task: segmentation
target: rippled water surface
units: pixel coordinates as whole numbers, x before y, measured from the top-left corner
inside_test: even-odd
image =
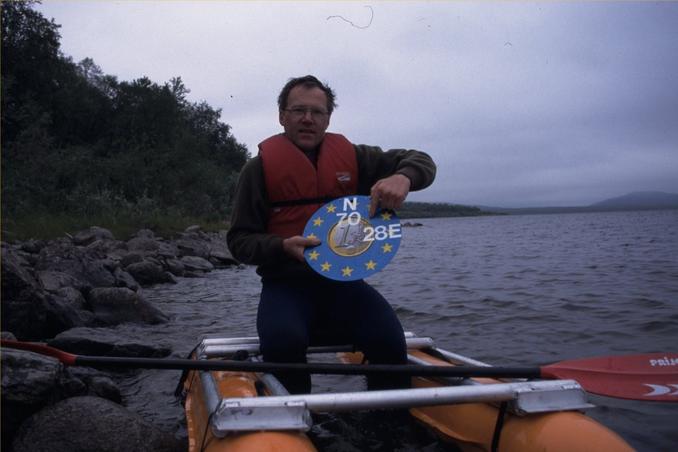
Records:
[[[476,217],[419,220],[424,226],[405,229],[398,254],[385,270],[368,280],[392,302],[406,330],[433,337],[438,346],[497,365],[532,365],[582,357],[634,353],[678,351],[678,211],[670,211]],[[201,279],[181,279],[178,285],[162,285],[145,290],[145,296],[172,317],[171,323],[150,328],[126,325],[119,328],[121,335],[142,337],[145,341],[171,346],[174,356],[185,356],[203,335],[241,336],[254,334],[259,281],[252,267],[216,271]],[[446,450],[446,446],[405,418],[380,416],[378,412],[317,416],[312,436],[322,450]],[[640,451],[673,450],[678,443],[678,404],[638,402],[596,397],[591,399],[598,407],[587,413],[616,431]],[[183,435],[183,411],[172,395],[179,373],[174,371],[144,371],[121,379],[127,405],[167,430]],[[317,377],[314,381],[316,391],[352,390],[356,383],[339,377]],[[392,431],[404,423],[406,427],[396,434]]]

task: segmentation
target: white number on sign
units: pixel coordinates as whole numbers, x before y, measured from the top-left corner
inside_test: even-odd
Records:
[[[355,211],[348,214],[344,212],[339,213],[335,214],[340,217],[340,222],[346,221],[350,225],[357,225],[359,224],[361,220],[361,216],[359,212]]]
[[[401,233],[400,224],[390,224],[388,227],[381,225],[375,228],[368,226],[364,228],[365,237],[362,241],[378,241],[385,240],[389,238],[401,238]]]

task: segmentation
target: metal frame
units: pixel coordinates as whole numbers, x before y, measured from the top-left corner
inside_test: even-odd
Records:
[[[199,374],[205,397],[206,408],[211,414],[211,428],[215,436],[222,437],[230,432],[260,430],[309,430],[312,425],[310,411],[329,412],[368,409],[390,409],[478,402],[487,403],[509,401],[509,409],[520,415],[554,411],[581,410],[593,407],[587,401],[585,392],[575,380],[539,380],[531,381],[515,380],[494,384],[480,384],[471,379],[463,378],[443,378],[438,380],[447,385],[439,387],[318,394],[290,395],[281,383],[271,374],[261,374],[259,378],[273,396],[238,398],[220,398],[215,380],[210,372],[203,371]],[[259,340],[255,337],[235,338],[204,338],[197,349],[198,359],[228,358],[244,350],[257,361],[259,352]],[[430,349],[454,363],[482,366],[490,366],[485,363],[435,347],[432,338],[420,337],[408,332],[405,338],[409,349]],[[352,345],[309,347],[309,353],[354,352]],[[409,362],[424,365],[431,365],[423,360],[408,354]]]

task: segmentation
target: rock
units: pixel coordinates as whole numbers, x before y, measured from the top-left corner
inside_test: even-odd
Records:
[[[115,280],[115,287],[125,287],[130,289],[134,291],[137,291],[141,288],[137,282],[131,274],[125,271],[120,268],[116,268],[113,273]]]
[[[165,259],[165,268],[171,273],[176,276],[180,277],[184,275],[185,269],[184,265],[182,264],[180,260],[176,259]]]
[[[105,328],[88,328],[74,328],[59,334],[54,338],[48,341],[49,345],[75,354],[86,355],[135,357],[166,357],[172,352],[170,347],[156,344],[149,345],[140,340],[121,336],[119,332],[113,329]]]
[[[149,229],[140,229],[135,235],[135,237],[140,238],[152,239],[156,237],[153,231]]]
[[[93,451],[104,452],[169,452],[186,450],[187,445],[170,434],[162,431],[136,414],[114,403],[102,398],[86,396],[70,398],[40,411],[27,420],[21,427],[13,443],[13,452],[89,452]]]
[[[185,269],[185,271],[194,272],[192,271],[208,272],[214,270],[214,265],[207,260],[203,258],[195,256],[184,256],[181,258],[181,262]]]
[[[2,318],[2,329],[14,333],[20,340],[40,340],[48,337],[52,337],[58,333],[76,326],[90,325],[94,320],[93,314],[85,310],[81,310],[77,303],[73,304],[73,300],[68,294],[51,294],[36,292],[31,300],[2,300],[3,313]]]
[[[237,265],[238,263],[232,256],[230,252],[226,251],[218,250],[212,250],[210,253],[210,262],[216,262],[217,265],[223,265],[228,266],[233,265]]]
[[[116,403],[122,403],[122,396],[119,388],[108,375],[98,370],[86,367],[68,367],[64,369],[64,375],[73,380],[78,380],[82,382],[85,389],[85,392],[78,395],[92,395],[108,399]]]
[[[11,413],[11,416],[2,416],[2,431],[3,449],[9,444],[6,438],[11,438],[23,420],[45,406],[66,398],[81,395],[96,395],[118,402],[122,399],[120,390],[107,375],[93,369],[83,368],[64,368],[56,359],[31,352],[5,348],[2,354],[2,406],[6,413]]]
[[[193,256],[208,259],[210,252],[210,246],[196,233],[189,234],[182,234],[182,238],[178,239],[176,243],[178,250],[180,256]]]
[[[124,268],[132,264],[142,262],[144,259],[144,254],[140,252],[136,251],[134,252],[129,252],[122,257],[120,261],[120,265]]]
[[[159,244],[159,248],[157,252],[157,256],[164,258],[175,258],[179,255],[179,251],[177,245],[172,242],[168,242],[160,241]]]
[[[31,407],[43,404],[50,398],[59,382],[59,376],[62,366],[57,359],[30,352],[4,348],[1,356],[2,370],[2,393],[3,409],[6,403],[10,403],[18,407]]]
[[[192,226],[188,226],[185,230],[186,233],[194,233],[201,232],[202,229],[200,225],[190,225]]]
[[[31,254],[37,254],[45,245],[45,241],[41,240],[29,239],[29,240],[20,244],[20,248],[21,250]]]
[[[169,277],[167,273],[163,269],[161,265],[146,258],[144,261],[131,264],[125,268],[127,272],[131,274],[136,281],[143,285],[146,285],[169,282],[175,282],[173,278]]]
[[[16,340],[16,338],[13,333],[6,331],[2,331],[0,334],[0,338],[2,339],[9,340]]]
[[[63,272],[51,270],[37,272],[37,277],[40,284],[46,291],[54,292],[65,287],[73,287],[79,290],[89,290],[89,285],[76,278],[69,274]]]
[[[119,260],[121,256],[127,252],[127,243],[119,240],[109,240],[99,239],[85,246],[90,250],[97,251],[111,257],[115,257],[115,260]]]
[[[68,274],[80,281],[82,285],[86,285],[90,287],[112,287],[116,281],[109,269],[116,264],[99,250],[74,246],[70,243],[59,239],[50,243],[41,250],[35,269],[39,271],[56,271]]]
[[[3,247],[1,254],[2,265],[1,266],[1,295],[3,303],[6,299],[18,300],[25,300],[30,299],[35,292],[39,289],[39,285],[27,262],[10,249]]]
[[[105,325],[115,325],[126,322],[148,323],[152,324],[163,323],[169,319],[164,314],[149,302],[142,298],[141,294],[124,287],[114,287],[112,288],[96,288],[91,290],[88,296],[88,301],[90,306],[98,321]]]
[[[86,230],[77,232],[72,239],[73,243],[80,246],[85,246],[90,244],[97,240],[114,240],[114,236],[109,230],[95,226],[93,226]]]
[[[46,307],[48,315],[48,324],[52,324],[49,330],[55,334],[74,327],[90,325],[94,323],[95,317],[94,313],[86,309],[86,302],[81,292],[74,288],[70,287],[61,288],[57,293],[47,295]]]
[[[60,363],[55,359],[42,356],[34,353],[18,351],[4,348],[1,355],[2,377],[2,410],[6,414],[2,416],[2,449],[7,450],[7,438],[12,436],[23,420],[48,403],[59,381]]]
[[[136,237],[131,239],[127,242],[127,246],[129,251],[135,251],[144,254],[150,253],[154,253],[158,250],[160,246],[158,241],[154,238]]]

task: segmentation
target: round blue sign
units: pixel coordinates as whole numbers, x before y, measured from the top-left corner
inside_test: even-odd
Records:
[[[317,273],[328,278],[340,281],[351,281],[365,278],[383,269],[396,254],[402,235],[401,225],[397,216],[390,210],[378,210],[374,217],[369,218],[370,197],[354,195],[336,199],[326,204],[316,211],[306,224],[303,236],[321,239],[321,244],[315,247],[306,248],[304,254],[306,261]]]

